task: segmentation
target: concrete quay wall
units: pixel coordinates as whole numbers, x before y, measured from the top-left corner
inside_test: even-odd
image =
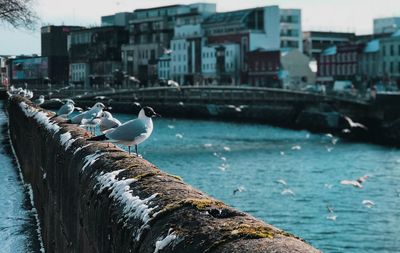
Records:
[[[84,130],[57,118],[51,119],[53,113],[32,105],[28,100],[16,96],[9,99],[7,108],[9,116],[10,137],[26,183],[31,184],[35,204],[39,217],[44,245],[46,252],[97,252],[256,252],[320,252],[298,238],[230,207],[218,200],[214,199],[184,183],[179,177],[167,174],[146,160],[132,156],[114,146],[110,147],[105,143],[87,142],[84,138]]]

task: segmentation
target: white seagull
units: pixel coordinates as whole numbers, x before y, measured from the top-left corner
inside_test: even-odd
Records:
[[[56,116],[67,117],[74,111],[74,104],[75,104],[73,100],[69,99],[67,99],[65,104],[61,106],[59,110],[57,111]]]
[[[42,105],[43,104],[45,100],[44,95],[40,95],[39,98],[34,101],[35,104],[38,105]]]
[[[344,116],[344,118],[348,123],[351,128],[361,128],[365,130],[368,130],[368,128],[364,125],[360,123],[352,121],[352,119],[346,116]]]
[[[103,134],[112,129],[117,127],[121,125],[121,123],[118,119],[114,118],[110,112],[106,111],[105,110],[102,114],[101,119],[99,126],[100,126],[100,130]]]
[[[97,102],[91,109],[83,113],[82,118],[80,124],[84,127],[93,128],[95,129],[97,125],[99,125],[101,116],[105,107],[105,106],[103,103]]]
[[[179,91],[181,90],[180,87],[179,83],[173,80],[168,80],[167,85],[175,88],[179,90]]]
[[[362,186],[363,188],[362,183],[368,178],[370,177],[367,175],[365,175],[361,177],[356,180],[343,180],[339,183],[345,185],[351,185],[358,188],[362,188]]]
[[[128,151],[130,155],[130,148],[133,144],[135,147],[135,151],[137,156],[139,156],[138,151],[138,145],[148,139],[151,134],[153,130],[153,125],[152,118],[160,116],[150,107],[146,106],[140,110],[138,118],[126,122],[118,127],[109,130],[105,134],[88,139],[90,141],[103,141],[107,142],[116,143],[128,146]]]

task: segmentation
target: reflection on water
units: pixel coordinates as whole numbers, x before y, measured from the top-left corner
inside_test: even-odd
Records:
[[[304,131],[295,131],[254,124],[241,124],[206,121],[156,119],[154,133],[148,141],[139,146],[139,152],[147,159],[169,173],[179,175],[188,183],[211,195],[235,207],[276,226],[298,235],[325,252],[350,252],[357,253],[380,252],[399,252],[400,248],[400,185],[400,150],[368,144],[350,143],[332,136],[310,134]],[[343,180],[354,180],[365,175],[369,176],[360,188],[339,184]],[[128,121],[132,116],[120,114],[115,117]],[[368,206],[366,200],[372,201],[374,205]]]
[[[24,186],[19,176],[17,167],[14,158],[10,155],[11,151],[9,143],[7,128],[7,119],[3,110],[3,102],[0,102],[0,189],[0,236],[1,248],[0,252],[11,253],[40,252],[40,248],[38,238],[36,222],[27,190]]]

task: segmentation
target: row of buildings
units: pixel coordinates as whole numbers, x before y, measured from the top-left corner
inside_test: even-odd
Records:
[[[281,86],[285,77],[287,83],[297,80],[308,80],[312,83],[312,71],[307,71],[303,76],[295,77],[289,81],[283,58],[299,59],[299,63],[308,65],[308,60],[304,61],[302,36],[301,19],[301,11],[297,9],[282,9],[277,6],[268,6],[228,12],[216,12],[216,4],[204,3],[184,5],[174,5],[143,9],[101,17],[101,27],[47,26],[41,28],[42,48],[41,57],[20,57],[10,60],[10,81],[45,85],[49,83],[73,83],[87,87],[109,85],[134,85],[137,78],[144,85],[152,86],[162,84],[164,80],[172,79],[183,85],[206,85],[210,84],[227,85],[249,84],[260,86]],[[290,54],[290,50],[297,53]]]
[[[51,84],[73,83],[87,88],[92,87],[137,85],[137,79],[143,86],[153,86],[163,84],[167,80],[172,79],[183,85],[248,85],[270,87],[279,87],[300,89],[315,82],[332,83],[336,80],[352,80],[356,82],[367,82],[379,80],[398,80],[400,72],[400,50],[399,43],[400,37],[396,32],[400,26],[400,18],[388,18],[374,20],[374,34],[358,36],[353,33],[326,32],[318,31],[302,32],[301,9],[283,9],[278,6],[267,6],[228,12],[217,12],[215,4],[203,3],[185,5],[173,5],[138,10],[101,17],[101,27],[55,26],[46,26],[41,28],[41,56],[23,56],[9,59],[2,67],[3,76],[7,76],[7,82],[44,86]]]

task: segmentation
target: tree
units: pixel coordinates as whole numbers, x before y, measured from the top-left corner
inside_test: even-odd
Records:
[[[33,10],[32,6],[34,0],[0,0],[0,22],[11,24],[13,27],[17,28],[24,27],[29,29],[34,28],[35,24],[36,24],[37,18],[36,14]]]

